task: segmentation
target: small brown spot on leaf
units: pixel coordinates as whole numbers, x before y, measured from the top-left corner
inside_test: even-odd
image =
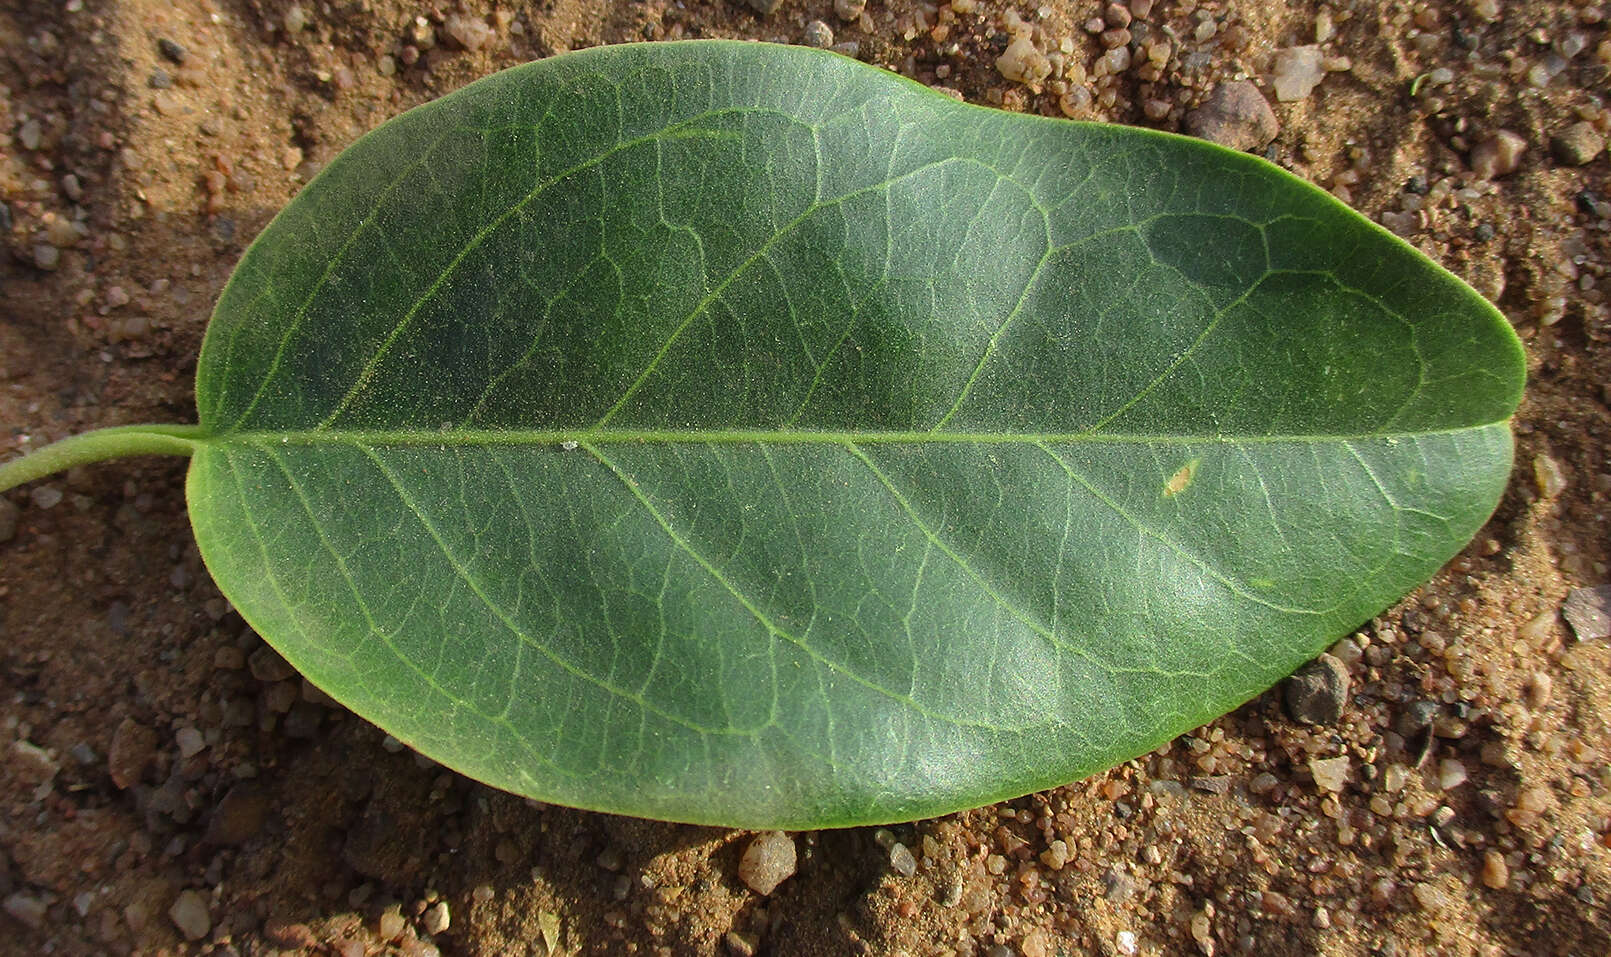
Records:
[[[1191,484],[1200,461],[1199,459],[1193,459],[1187,463],[1174,473],[1164,485],[1162,494],[1166,498],[1171,498],[1181,493]]]

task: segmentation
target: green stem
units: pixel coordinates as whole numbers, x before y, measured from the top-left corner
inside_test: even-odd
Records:
[[[163,425],[135,425],[100,429],[67,438],[12,460],[0,463],[0,492],[75,466],[126,456],[155,454],[191,456],[206,434],[200,426]]]

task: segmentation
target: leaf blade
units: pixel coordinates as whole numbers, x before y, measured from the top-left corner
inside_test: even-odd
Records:
[[[325,690],[424,752],[489,783],[563,804],[704,823],[812,827],[928,816],[1062,782],[1139,753],[1240,703],[1434,571],[1486,520],[1509,472],[1508,418],[1520,389],[1519,349],[1500,316],[1457,281],[1325,196],[1259,161],[1159,134],[1044,121],[966,108],[861,65],[810,51],[714,43],[606,49],[502,73],[380,128],[336,161],[253,245],[220,303],[198,373],[198,406],[214,437],[194,454],[188,496],[204,559],[245,617]]]

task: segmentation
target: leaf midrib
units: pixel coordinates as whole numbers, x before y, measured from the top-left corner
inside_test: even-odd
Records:
[[[680,430],[596,428],[523,430],[444,430],[414,429],[336,430],[324,429],[227,432],[196,438],[202,444],[456,447],[497,446],[640,445],[663,444],[754,445],[912,445],[939,444],[974,445],[1112,444],[1187,445],[1309,444],[1383,440],[1408,441],[1467,433],[1509,424],[1507,419],[1431,430],[1309,434],[1117,433],[1087,431],[1067,432],[982,432],[895,430],[694,429]]]

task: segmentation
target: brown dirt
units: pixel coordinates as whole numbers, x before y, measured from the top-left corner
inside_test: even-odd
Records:
[[[282,673],[207,580],[183,516],[182,462],[146,460],[76,471],[46,483],[66,496],[53,507],[18,489],[19,529],[0,549],[0,898],[0,951],[8,953],[428,953],[429,906],[446,901],[452,925],[433,939],[444,953],[1113,954],[1132,933],[1140,954],[1611,954],[1611,642],[1576,642],[1555,613],[1568,589],[1607,581],[1611,355],[1602,283],[1608,263],[1607,157],[1570,167],[1552,156],[1550,137],[1583,118],[1604,131],[1610,40],[1602,4],[1492,0],[1442,4],[1132,1],[1177,38],[1164,71],[1087,81],[1088,108],[1065,71],[1094,64],[1102,44],[1083,27],[1102,5],[1068,0],[1015,8],[1050,51],[1069,38],[1064,74],[1037,91],[1004,80],[993,65],[1006,40],[1006,4],[872,2],[860,22],[842,23],[829,0],[787,0],[768,18],[729,2],[303,0],[307,27],[289,36],[280,0],[0,0],[0,226],[11,255],[0,256],[0,456],[100,425],[189,418],[194,360],[211,303],[248,240],[321,164],[382,119],[509,64],[594,44],[692,35],[802,41],[807,20],[822,18],[864,58],[987,104],[1174,128],[1213,82],[1246,74],[1265,86],[1276,48],[1312,41],[1323,17],[1335,24],[1325,53],[1350,61],[1305,100],[1276,106],[1283,130],[1267,154],[1395,227],[1501,304],[1527,342],[1531,382],[1518,424],[1518,471],[1496,517],[1450,569],[1343,645],[1355,692],[1340,723],[1316,730],[1287,721],[1273,693],[1149,756],[1087,781],[987,808],[896,828],[800,834],[800,873],[761,899],[735,876],[747,835],[535,806],[386,748],[383,735]],[[406,65],[416,15],[437,30],[454,13],[482,18],[494,40],[475,52],[440,43]],[[1503,126],[1528,143],[1517,172],[1489,183],[1471,174],[1469,150]],[[204,941],[185,943],[168,911],[182,890],[196,890],[212,925]],[[1315,786],[1309,758],[1347,755],[1352,776],[1338,795]],[[903,878],[888,865],[892,839],[916,851],[917,874]],[[1442,760],[1460,761],[1470,779],[1445,791],[1437,781]],[[1534,463],[1556,462],[1565,486],[1543,490]],[[1056,870],[1040,855],[1060,839],[1072,858]],[[181,757],[181,729],[198,730],[204,750]],[[160,38],[185,47],[181,64],[159,51]]]

